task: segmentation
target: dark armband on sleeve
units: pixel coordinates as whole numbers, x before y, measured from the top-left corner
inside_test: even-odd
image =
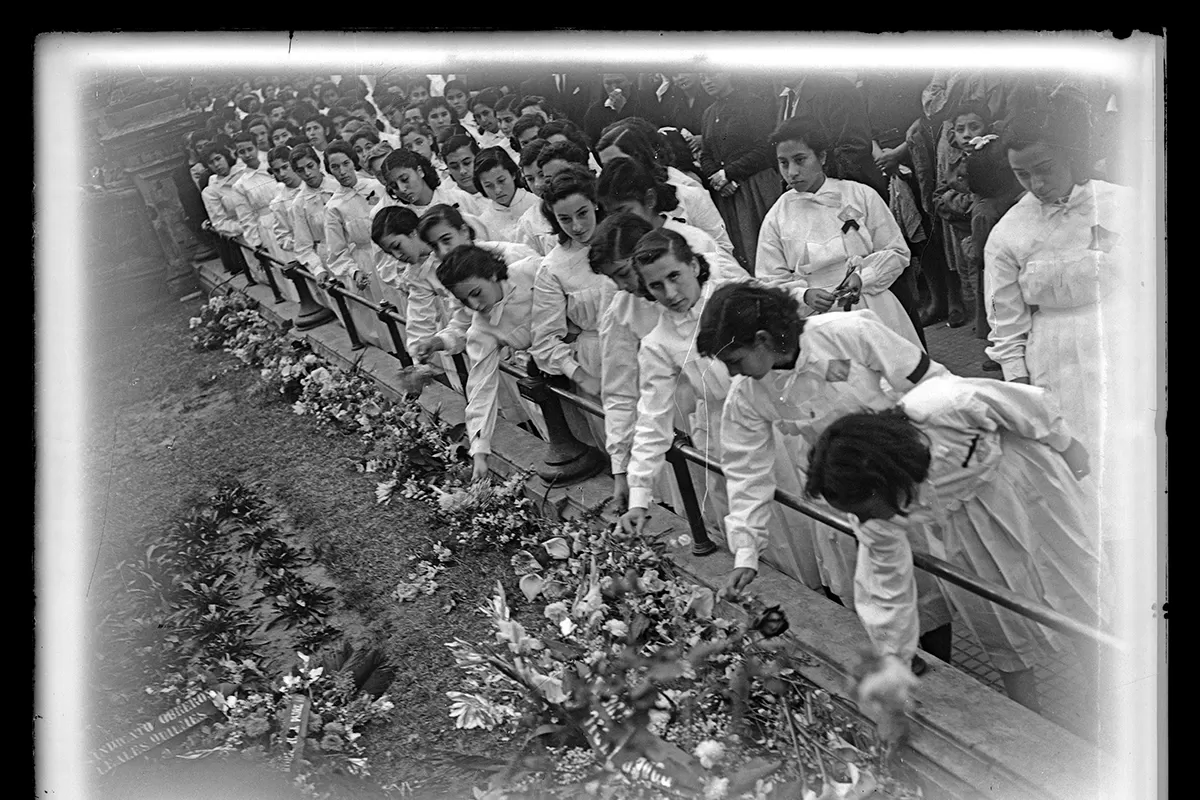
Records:
[[[930,356],[925,352],[922,352],[921,357],[917,366],[905,379],[912,384],[916,384],[924,378],[928,371],[931,364]]]

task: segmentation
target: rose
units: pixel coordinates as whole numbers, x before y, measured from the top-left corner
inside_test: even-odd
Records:
[[[771,638],[781,635],[789,629],[789,623],[785,613],[777,606],[773,606],[766,609],[755,621],[752,627],[759,632],[766,638]]]

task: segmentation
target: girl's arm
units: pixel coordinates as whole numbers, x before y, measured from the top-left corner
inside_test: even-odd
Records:
[[[912,554],[906,530],[889,521],[873,520],[855,527],[859,543],[855,574],[855,603],[856,611],[877,653],[895,655],[907,665],[916,653],[919,635],[917,593]]]
[[[772,424],[754,413],[748,402],[735,390],[727,397],[722,415],[721,464],[725,477],[729,508],[725,521],[728,545],[735,558],[734,569],[758,569],[758,557],[767,540],[776,483],[773,471],[775,456]]]
[[[1058,452],[1063,452],[1070,446],[1073,436],[1054,397],[1043,388],[984,379],[961,379],[967,382],[972,402],[965,407],[966,413],[978,420],[980,424],[990,428],[999,427],[1012,431],[1027,439],[1032,439],[1048,445]]]
[[[498,403],[500,349],[492,337],[478,334],[476,329],[470,328],[466,335],[466,349],[470,365],[466,389],[467,399],[465,414],[466,427],[470,444],[469,455],[491,454],[490,442],[495,428]]]
[[[319,276],[326,271],[325,267],[316,249],[315,239],[313,235],[305,205],[301,200],[297,199],[290,208],[289,213],[292,224],[294,247],[294,252],[297,260],[303,265],[315,276]]]
[[[574,358],[569,345],[562,340],[568,334],[566,311],[567,301],[562,288],[547,262],[543,262],[537,273],[534,284],[532,303],[532,344],[530,352],[539,368],[550,374],[560,374],[572,379],[580,366]]]
[[[684,209],[688,223],[708,233],[717,243],[720,248],[732,255],[734,248],[723,220],[710,195],[705,190],[692,187],[676,187],[682,204],[686,203]]]
[[[637,416],[639,373],[637,357],[640,342],[626,319],[617,319],[618,305],[626,305],[616,299],[603,314],[599,333],[601,346],[601,395],[606,433],[606,450],[610,457],[612,475],[625,474],[629,462]]]
[[[633,442],[627,467],[627,477],[629,488],[629,508],[650,508],[653,483],[659,472],[674,436],[674,394],[682,370],[659,343],[644,341],[638,353],[638,368],[641,380]]]
[[[325,241],[328,248],[328,269],[334,277],[341,278],[345,277],[351,280],[355,279],[356,266],[350,252],[350,243],[346,234],[346,229],[343,218],[338,206],[330,204],[326,206],[325,212],[324,231]]]
[[[241,186],[235,186],[233,194],[234,207],[237,213],[237,218],[243,237],[248,244],[255,248],[264,246],[259,233],[257,222],[257,217],[253,212],[251,203],[246,193]]]
[[[475,313],[460,303],[451,295],[444,299],[448,319],[447,323],[436,335],[442,343],[444,351],[450,356],[464,351],[468,345],[468,332]]]
[[[1001,237],[990,236],[984,251],[984,296],[988,320],[991,327],[989,338],[992,344],[985,351],[988,357],[1001,364],[1005,381],[1028,378],[1029,374],[1025,359],[1025,346],[1031,326],[1031,312],[1018,283],[1020,265]]]
[[[284,200],[280,199],[271,202],[270,229],[271,233],[278,247],[282,254],[288,254],[294,252],[295,247],[294,236],[289,217],[287,204]]]
[[[441,318],[444,311],[443,303],[430,279],[431,264],[428,260],[422,264],[409,267],[407,273],[407,282],[409,291],[406,321],[405,346],[411,354],[417,342],[437,334],[441,326]]]
[[[859,274],[862,281],[862,293],[872,295],[879,294],[890,287],[909,265],[911,254],[899,225],[880,196],[869,188],[859,194],[866,207],[864,222],[873,251],[862,258]]]
[[[212,225],[214,229],[221,233],[234,236],[240,234],[240,227],[235,219],[231,217],[225,207],[218,190],[210,186],[202,192],[202,197]]]
[[[793,271],[793,267],[787,263],[782,238],[778,211],[781,205],[777,203],[766,215],[761,227],[756,251],[755,276],[766,284],[788,283],[789,288],[794,287],[800,290],[800,294],[809,287],[807,279],[802,275]]]
[[[838,321],[815,329],[809,335],[830,337],[836,342],[839,350],[870,369],[881,374],[896,391],[902,394],[931,377],[950,374],[944,366],[931,360],[926,352],[891,329],[870,309],[839,315]]]

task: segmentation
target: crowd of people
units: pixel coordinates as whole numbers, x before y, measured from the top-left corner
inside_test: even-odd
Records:
[[[187,138],[189,165],[179,184],[197,233],[217,232],[221,258],[230,271],[271,269],[227,238],[240,237],[258,253],[306,267],[325,288],[333,284],[401,309],[407,350],[420,362],[467,354],[467,426],[476,479],[485,479],[497,417],[544,430],[539,408],[522,400],[499,361],[529,362],[604,407],[604,418],[570,412],[573,433],[607,453],[623,527],[639,530],[656,500],[678,508],[677,486],[662,463],[678,429],[725,472],[699,474],[706,522],[723,533],[736,560],[725,590],[740,591],[756,577],[760,559],[857,612],[875,648],[922,669],[917,648],[949,661],[951,610],[977,635],[1011,697],[1036,710],[1040,701],[1032,669],[1054,650],[1074,645],[1095,692],[1097,653],[1091,640],[1066,637],[912,568],[913,551],[930,553],[984,579],[1094,626],[1106,620],[1104,529],[1095,469],[1105,441],[1101,343],[1104,302],[1127,276],[1129,190],[1119,185],[1113,141],[1121,100],[1102,80],[967,71],[942,73],[798,74],[774,82],[726,73],[261,78],[193,89],[190,101],[211,116]],[[996,380],[955,377],[927,351],[924,329],[939,324],[975,327]],[[858,541],[773,502],[776,487],[806,497],[852,524]],[[363,340],[383,345],[386,331],[367,313],[353,321]],[[318,288],[316,300],[343,314]]]

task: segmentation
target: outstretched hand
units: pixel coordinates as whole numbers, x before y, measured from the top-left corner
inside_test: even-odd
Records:
[[[741,567],[743,568],[736,568],[730,572],[723,586],[719,591],[718,596],[721,599],[729,599],[734,597],[739,594],[753,581],[757,574],[756,569]]]
[[[620,524],[623,531],[627,534],[640,534],[644,529],[649,517],[645,508],[631,508],[620,517]]]

